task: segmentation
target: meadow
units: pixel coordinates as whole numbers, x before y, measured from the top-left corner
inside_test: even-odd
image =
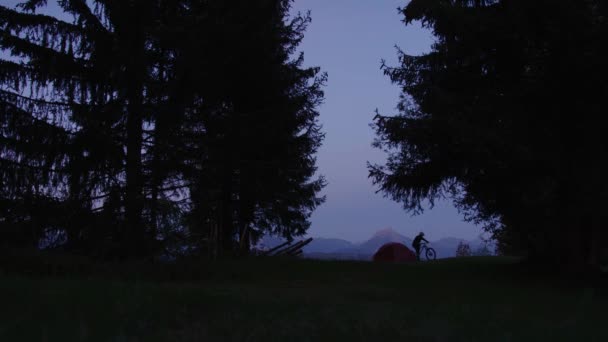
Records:
[[[227,261],[169,268],[156,272],[146,272],[144,267],[135,267],[114,278],[96,274],[51,276],[16,275],[12,272],[0,275],[0,341],[383,341],[518,341],[608,341],[608,290],[599,279],[580,279],[524,269],[514,259],[495,257],[452,259],[414,264],[381,264],[357,262],[280,259],[256,259],[244,261]]]

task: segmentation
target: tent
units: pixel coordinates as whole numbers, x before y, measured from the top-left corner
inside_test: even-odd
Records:
[[[379,248],[377,252],[373,256],[373,261],[386,262],[416,262],[416,256],[414,252],[409,249],[404,245],[400,243],[393,242],[385,244]]]

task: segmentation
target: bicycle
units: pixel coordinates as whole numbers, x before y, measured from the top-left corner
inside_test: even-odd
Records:
[[[426,243],[422,242],[420,246],[420,253],[421,255],[425,255],[427,260],[429,261],[436,260],[436,253],[434,249],[430,247],[428,247]]]

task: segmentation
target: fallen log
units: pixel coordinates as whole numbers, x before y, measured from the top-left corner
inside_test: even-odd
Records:
[[[276,251],[286,246],[287,245],[291,244],[291,241],[288,241],[274,247],[269,250],[261,254],[264,256],[268,256],[275,251]]]
[[[303,250],[301,249],[299,249],[295,251],[288,254],[290,256],[291,256],[295,257],[300,255],[303,254]]]
[[[302,248],[311,242],[312,242],[313,238],[309,238],[309,239],[304,240],[297,243],[293,245],[281,250],[274,254],[276,256],[283,255],[287,254],[288,255],[293,252]]]

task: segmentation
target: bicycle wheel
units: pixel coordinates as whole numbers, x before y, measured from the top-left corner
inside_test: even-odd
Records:
[[[425,253],[427,260],[435,260],[436,258],[436,253],[434,249],[429,247],[430,248],[427,248]]]

